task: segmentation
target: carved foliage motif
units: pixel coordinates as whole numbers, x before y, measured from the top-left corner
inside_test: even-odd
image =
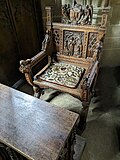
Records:
[[[83,43],[84,33],[82,32],[78,32],[68,31],[64,31],[64,39],[63,50],[63,54],[69,56],[81,57],[83,52],[83,45],[84,41]]]
[[[86,56],[92,57],[94,52],[96,51],[98,44],[97,39],[98,35],[99,34],[95,33],[90,32],[89,35],[88,48],[88,52],[87,53],[88,55]]]
[[[31,59],[26,59],[28,60],[21,60],[20,63],[20,71],[23,73],[29,73],[31,69],[30,63],[31,65]]]

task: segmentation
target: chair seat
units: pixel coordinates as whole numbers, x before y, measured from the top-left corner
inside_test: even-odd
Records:
[[[84,68],[78,67],[74,65],[68,64],[62,62],[60,63],[52,63],[52,65],[44,72],[40,75],[37,77],[40,78],[42,80],[57,84],[72,88],[75,88],[78,84],[80,82],[81,78],[82,77],[85,70]]]

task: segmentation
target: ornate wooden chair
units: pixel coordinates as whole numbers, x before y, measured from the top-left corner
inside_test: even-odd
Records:
[[[98,74],[100,56],[104,37],[106,28],[107,14],[103,13],[101,23],[99,26],[91,25],[92,19],[92,14],[93,10],[92,6],[88,6],[83,10],[81,5],[75,4],[75,6],[71,8],[67,5],[63,6],[62,11],[62,23],[56,23],[52,21],[52,13],[51,7],[46,7],[47,18],[46,27],[46,33],[45,38],[42,43],[42,47],[41,52],[36,55],[30,59],[20,61],[20,71],[25,74],[26,79],[29,84],[33,86],[34,96],[39,98],[43,88],[52,88],[58,90],[62,92],[66,92],[78,98],[82,101],[83,108],[81,113],[79,127],[85,125],[89,105],[95,85]]]

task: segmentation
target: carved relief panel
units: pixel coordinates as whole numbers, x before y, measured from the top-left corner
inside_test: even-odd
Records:
[[[83,52],[83,45],[84,41],[83,43],[84,36],[84,32],[70,31],[65,30],[63,33],[63,44],[64,42],[63,47],[63,54],[67,56],[81,57]]]

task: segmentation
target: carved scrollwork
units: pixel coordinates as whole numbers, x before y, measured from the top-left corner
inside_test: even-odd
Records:
[[[26,75],[25,76],[25,77],[29,84],[33,86],[34,84],[33,85],[32,74],[31,70],[32,60],[30,59],[26,59],[28,60],[21,60],[20,62],[20,66],[19,70]]]
[[[30,68],[31,59],[26,59],[28,60],[21,60],[20,62],[20,66],[19,70],[23,73],[29,73],[31,69],[30,70],[31,66]]]
[[[83,6],[80,4],[78,4],[75,0],[76,4],[75,2],[74,4],[71,8],[69,4],[67,5],[66,3],[62,8],[62,21],[63,23],[67,23],[79,25],[91,24],[92,23],[93,7],[94,6],[90,5]]]

